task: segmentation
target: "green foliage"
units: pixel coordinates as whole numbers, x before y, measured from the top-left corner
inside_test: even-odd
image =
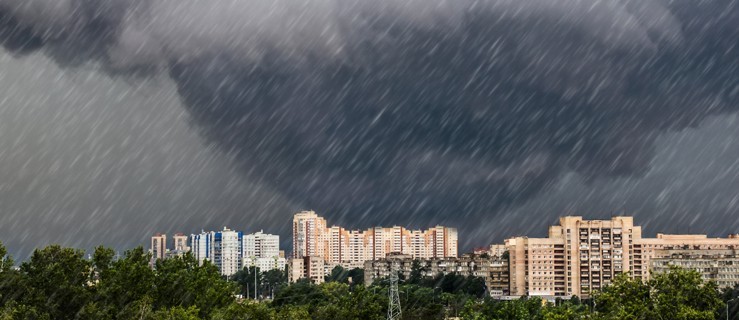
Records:
[[[12,257],[8,254],[6,247],[4,246],[2,242],[0,242],[0,272],[6,272],[10,270],[14,265],[14,261]]]
[[[356,268],[348,270],[338,265],[334,267],[329,275],[325,277],[325,282],[337,282],[349,284],[353,286],[365,283],[364,282],[364,270],[360,268]]]
[[[239,291],[243,297],[248,297],[256,299],[254,291],[255,291],[255,285],[257,288],[257,297],[262,296],[262,286],[260,286],[263,276],[260,272],[259,268],[253,266],[249,267],[246,267],[231,276],[231,280],[238,284]]]
[[[25,297],[21,298],[22,304],[34,308],[35,312],[47,314],[54,319],[73,319],[77,313],[91,298],[90,282],[92,274],[92,266],[90,262],[84,259],[84,251],[68,248],[63,248],[57,245],[53,245],[40,250],[35,250],[29,261],[22,264],[20,268],[23,275],[22,284],[25,288]]]
[[[179,306],[190,307],[195,305],[202,317],[208,316],[212,310],[224,307],[233,302],[236,289],[234,285],[221,277],[217,268],[206,260],[202,265],[189,253],[182,256],[157,261],[154,272],[154,308],[169,308]]]
[[[718,289],[715,282],[704,282],[699,272],[672,267],[668,273],[655,274],[649,282],[645,283],[638,279],[632,279],[626,275],[620,275],[614,279],[614,283],[606,288],[596,296],[595,302],[597,311],[603,318],[608,319],[714,319],[716,314],[722,308],[723,304],[718,294]]]
[[[196,320],[200,319],[198,309],[192,305],[188,308],[178,306],[167,309],[160,310],[154,313],[151,318],[153,320]]]
[[[626,274],[620,274],[614,278],[613,283],[609,286],[605,287],[602,292],[595,297],[595,304],[599,313],[611,314],[622,319],[649,319],[655,316],[655,311],[649,304],[651,289],[648,283],[645,283],[639,279],[635,279]]]
[[[233,303],[223,309],[215,311],[211,319],[216,320],[246,319],[261,320],[269,320],[275,318],[275,311],[266,304],[262,303],[248,303]]]
[[[681,269],[676,267],[671,267],[669,272],[653,275],[652,279],[649,283],[653,291],[651,299],[655,312],[664,318],[679,320],[684,319],[713,319],[716,312],[724,306],[718,294],[718,288],[716,283],[712,281],[704,282],[697,271]]]
[[[407,283],[412,284],[421,284],[424,277],[424,272],[426,272],[426,268],[421,266],[420,260],[414,259],[411,266],[411,269]]]
[[[359,269],[348,270],[338,267],[333,270],[326,283],[315,285],[306,280],[288,285],[285,271],[275,270],[261,273],[252,267],[242,270],[229,281],[220,276],[217,268],[207,261],[201,265],[191,254],[158,261],[151,268],[151,255],[139,247],[125,252],[123,258],[117,259],[112,249],[97,247],[91,259],[84,259],[83,251],[53,246],[35,251],[29,260],[15,270],[5,248],[0,243],[0,320],[32,319],[36,320],[67,319],[94,320],[243,319],[270,319],[287,320],[320,319],[377,320],[386,318],[388,282],[378,281],[368,287],[349,279],[363,279],[363,271]],[[593,298],[582,302],[575,296],[570,300],[557,299],[556,303],[547,303],[535,297],[509,301],[500,301],[486,297],[483,279],[452,274],[425,277],[420,263],[414,263],[409,277],[399,287],[403,319],[443,319],[457,317],[476,320],[508,319],[561,320],[588,319],[698,320],[724,318],[726,302],[739,296],[739,288],[727,289],[720,294],[715,282],[704,282],[697,272],[674,268],[663,274],[655,274],[648,283],[621,274]],[[236,300],[236,293],[254,288],[253,275],[257,276],[257,288],[260,298],[267,298],[274,292],[274,301]],[[732,317],[739,308],[735,302],[729,312]]]

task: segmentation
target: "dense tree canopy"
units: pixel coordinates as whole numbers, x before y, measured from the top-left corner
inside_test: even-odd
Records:
[[[35,251],[29,259],[17,266],[0,243],[0,320],[31,319],[93,319],[97,320],[134,319],[156,320],[175,319],[252,319],[305,320],[312,319],[348,320],[385,319],[388,302],[388,282],[380,279],[368,287],[353,279],[363,279],[362,269],[346,270],[340,267],[334,268],[324,284],[316,285],[304,280],[289,285],[284,270],[260,271],[247,267],[229,279],[220,276],[216,267],[206,261],[202,265],[190,254],[152,262],[151,255],[139,247],[128,251],[118,258],[110,248],[98,247],[87,260],[82,251],[53,245]],[[536,297],[508,301],[496,300],[486,296],[484,280],[451,273],[428,278],[420,263],[414,263],[412,271],[399,287],[403,319],[444,319],[450,317],[479,320],[506,319],[537,320],[602,319],[684,320],[723,319],[728,311],[731,319],[737,319],[738,306],[734,300],[726,310],[726,301],[739,297],[739,287],[720,292],[714,282],[705,282],[697,272],[674,268],[667,273],[654,275],[650,281],[634,279],[625,274],[619,275],[592,299],[580,301],[577,297],[567,300],[558,299],[555,303],[545,302]],[[253,292],[255,274],[257,278],[257,300],[239,297],[240,293]]]

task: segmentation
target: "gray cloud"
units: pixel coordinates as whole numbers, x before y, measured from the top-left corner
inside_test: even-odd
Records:
[[[735,38],[739,38],[739,11],[735,1],[687,2],[658,1],[471,1],[388,0],[366,1],[189,1],[147,0],[92,1],[0,0],[0,38],[8,51],[18,54],[39,50],[65,66],[94,62],[113,75],[166,73],[175,82],[183,102],[200,133],[234,159],[247,179],[268,185],[297,202],[325,212],[335,221],[360,225],[391,223],[415,224],[450,223],[471,231],[481,219],[495,218],[497,212],[523,204],[555,184],[562,175],[573,171],[588,180],[645,175],[655,154],[655,139],[662,133],[696,126],[708,116],[736,111],[739,81]]]

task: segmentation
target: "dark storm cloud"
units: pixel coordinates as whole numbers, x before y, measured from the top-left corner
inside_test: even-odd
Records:
[[[669,1],[429,0],[195,1],[0,0],[0,37],[7,50],[20,54],[40,50],[66,66],[94,60],[113,74],[165,71],[174,80],[195,124],[203,135],[237,158],[243,173],[338,221],[357,224],[392,223],[413,224],[446,223],[470,228],[503,208],[519,205],[552,185],[564,172],[576,172],[589,179],[643,175],[648,170],[658,134],[695,126],[710,115],[736,111],[739,86],[739,9],[735,1]]]

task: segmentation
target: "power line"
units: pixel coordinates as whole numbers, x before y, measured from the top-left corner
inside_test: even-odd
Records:
[[[390,278],[389,298],[389,302],[387,318],[389,320],[401,320],[401,307],[399,295],[398,282],[398,277],[399,263],[397,260],[393,260],[391,267]]]

